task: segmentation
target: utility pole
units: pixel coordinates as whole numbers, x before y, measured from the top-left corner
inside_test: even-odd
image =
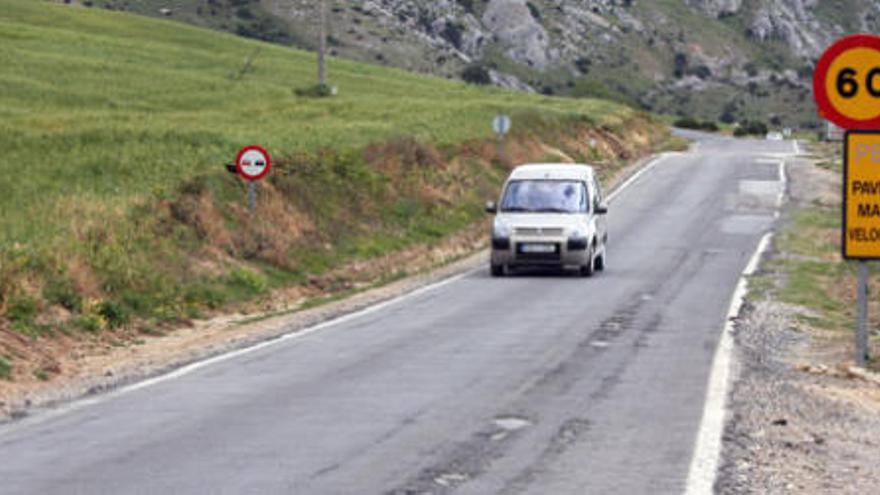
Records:
[[[326,85],[326,58],[327,32],[327,23],[326,0],[319,0],[320,20],[319,49],[318,47],[318,83],[321,85]]]

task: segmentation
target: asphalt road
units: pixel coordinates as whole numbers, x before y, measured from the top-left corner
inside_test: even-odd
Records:
[[[772,227],[780,171],[764,154],[792,152],[793,143],[708,139],[693,153],[667,158],[626,188],[611,205],[608,271],[590,279],[542,273],[493,280],[486,269],[316,332],[201,368],[179,377],[102,399],[93,404],[0,428],[0,493],[28,494],[219,493],[374,494],[391,493],[678,494],[684,489],[700,423],[712,361],[736,283],[763,234]]]

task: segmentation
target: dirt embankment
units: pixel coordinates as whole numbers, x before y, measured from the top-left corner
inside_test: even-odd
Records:
[[[482,214],[482,201],[492,198],[512,165],[530,161],[582,161],[596,164],[607,184],[642,156],[669,144],[667,132],[638,117],[621,130],[597,129],[584,122],[512,135],[501,158],[493,141],[477,140],[453,147],[439,147],[405,138],[374,145],[351,155],[326,150],[315,155],[279,157],[273,176],[261,186],[257,216],[251,216],[241,202],[241,184],[232,176],[195,177],[176,192],[146,203],[152,219],[131,214],[125,220],[137,223],[135,230],[118,231],[103,225],[73,226],[71,235],[94,245],[95,258],[78,252],[63,262],[65,297],[52,298],[51,281],[20,270],[9,274],[19,281],[0,297],[0,366],[0,415],[20,414],[32,407],[110,388],[196,360],[290,331],[407,291],[425,283],[483,262],[471,256],[485,246],[487,218]],[[30,312],[9,314],[21,300],[29,301]],[[404,277],[425,273],[445,264],[447,269],[410,279]],[[149,283],[158,279],[162,291]]]
[[[773,252],[765,259],[761,272],[750,282],[753,289],[746,312],[737,325],[739,376],[731,394],[730,417],[724,436],[723,465],[715,491],[734,494],[877,493],[880,489],[880,468],[876,462],[880,447],[880,375],[853,366],[853,342],[855,282],[853,270],[842,262],[839,255],[840,157],[832,148],[813,148],[819,156],[789,164],[790,202]],[[880,302],[873,297],[872,308]]]

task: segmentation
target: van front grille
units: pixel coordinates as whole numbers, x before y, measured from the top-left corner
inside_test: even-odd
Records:
[[[536,237],[558,237],[564,235],[564,229],[557,227],[517,227],[515,230],[515,234],[519,236]]]

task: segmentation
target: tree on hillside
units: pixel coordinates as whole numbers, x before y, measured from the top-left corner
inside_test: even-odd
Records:
[[[317,58],[318,70],[318,84],[321,86],[326,86],[326,59],[327,33],[327,25],[326,0],[319,0],[319,4],[320,18],[319,23],[320,25],[318,54]]]
[[[492,83],[492,81],[490,73],[486,67],[479,63],[474,63],[467,66],[463,71],[461,76],[464,81],[471,84],[480,85],[488,85]]]

